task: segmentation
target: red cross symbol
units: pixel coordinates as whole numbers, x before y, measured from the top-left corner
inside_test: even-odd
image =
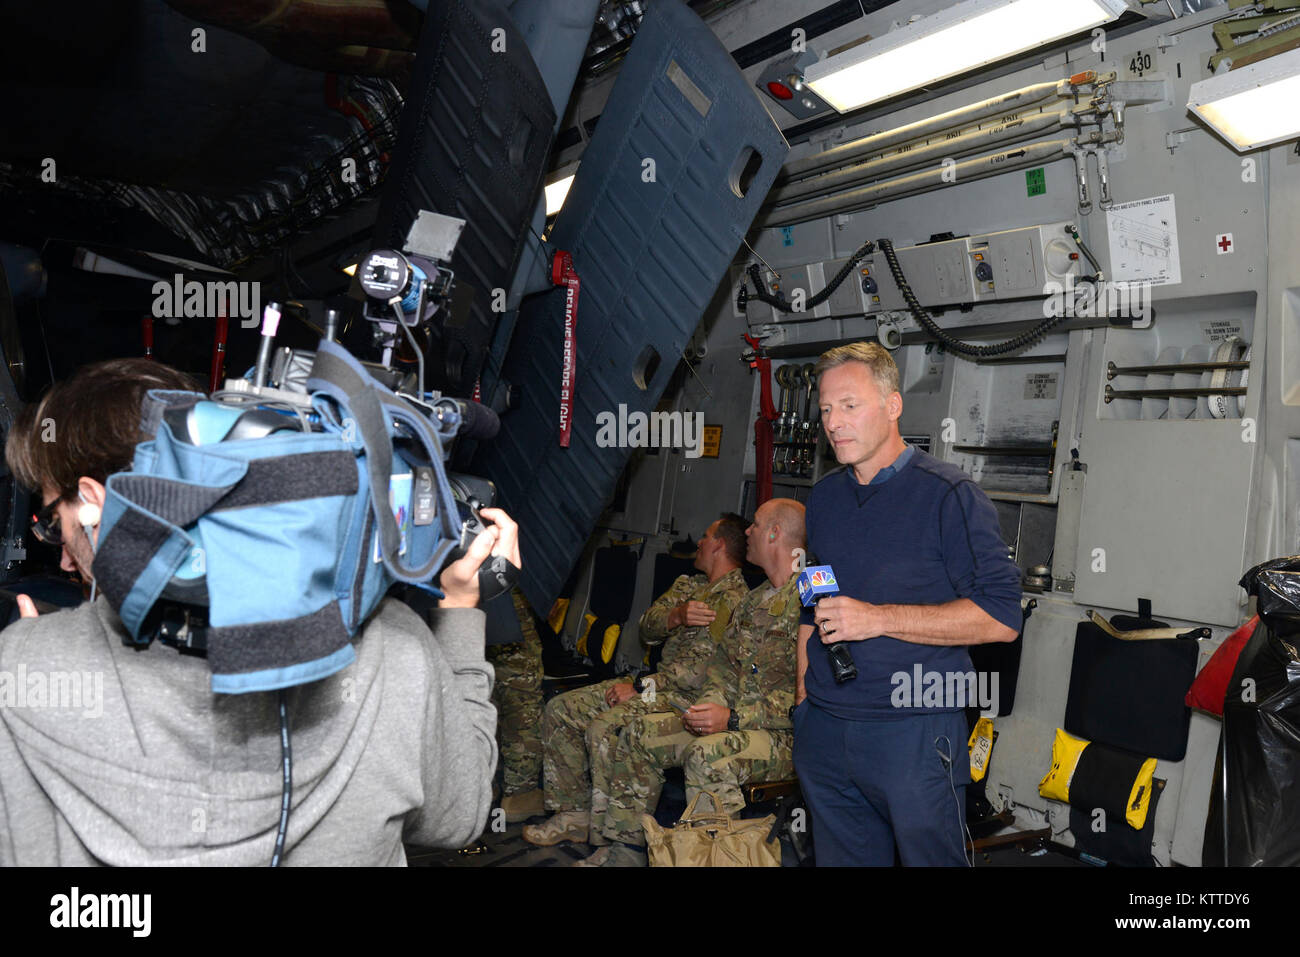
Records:
[[[1225,254],[1229,252],[1233,244],[1231,234],[1227,234],[1219,237],[1216,243],[1221,250],[1221,254]]]

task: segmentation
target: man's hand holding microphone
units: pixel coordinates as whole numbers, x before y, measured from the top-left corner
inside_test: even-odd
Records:
[[[831,566],[810,564],[800,571],[797,584],[801,602],[805,608],[814,607],[815,620],[820,631],[822,643],[826,646],[833,676],[838,685],[856,678],[858,673],[847,643],[877,636],[870,632],[872,605],[840,596],[837,581]]]

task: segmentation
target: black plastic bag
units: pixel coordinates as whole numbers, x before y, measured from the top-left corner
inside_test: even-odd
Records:
[[[1300,706],[1300,653],[1296,650],[1300,628],[1300,555],[1268,561],[1249,570],[1239,583],[1256,599],[1261,621],[1239,656],[1225,700],[1221,751],[1202,860],[1208,867],[1226,863],[1231,866],[1300,866]]]

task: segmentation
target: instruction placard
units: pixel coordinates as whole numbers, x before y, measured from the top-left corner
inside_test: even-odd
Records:
[[[1044,399],[1056,399],[1058,391],[1059,372],[1044,373],[1031,373],[1026,376],[1024,395],[1025,400]]]
[[[1232,337],[1242,338],[1243,324],[1237,320],[1209,320],[1201,323],[1206,341],[1211,343],[1220,342]]]
[[[1170,194],[1117,205],[1106,212],[1111,264],[1109,279],[1115,283],[1161,285],[1181,284],[1181,267],[1174,195]]]

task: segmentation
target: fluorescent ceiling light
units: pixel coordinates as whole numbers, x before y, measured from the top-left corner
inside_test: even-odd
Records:
[[[546,201],[546,213],[547,217],[553,216],[559,212],[564,202],[568,192],[575,178],[576,173],[572,173],[546,186],[544,190]]]
[[[1019,54],[1088,30],[1113,20],[1128,9],[1125,0],[965,0],[951,7],[809,66],[804,78],[808,86],[838,111],[846,112]]]
[[[1295,107],[1300,100],[1300,50],[1293,50],[1193,83],[1187,107],[1240,152],[1300,137],[1300,111]]]

